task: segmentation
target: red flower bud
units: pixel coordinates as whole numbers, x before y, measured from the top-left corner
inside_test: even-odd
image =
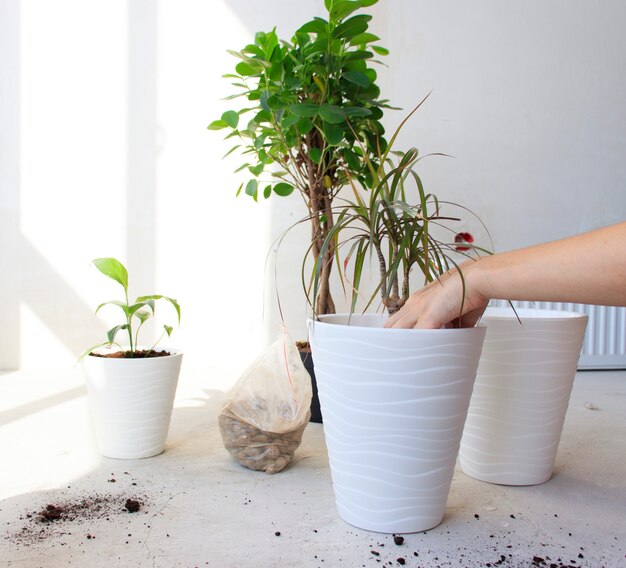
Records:
[[[455,250],[459,252],[464,252],[468,251],[472,247],[464,246],[462,245],[467,244],[473,244],[474,240],[473,236],[467,232],[461,232],[456,235],[454,239],[455,243],[460,243],[455,246]]]

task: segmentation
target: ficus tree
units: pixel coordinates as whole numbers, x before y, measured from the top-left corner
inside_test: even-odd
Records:
[[[228,99],[243,99],[243,104],[224,113],[207,127],[212,130],[227,130],[226,138],[235,142],[226,155],[237,152],[244,160],[236,171],[244,171],[248,177],[239,187],[237,194],[243,192],[255,200],[275,195],[283,197],[299,192],[307,206],[311,229],[311,252],[321,268],[316,305],[317,314],[334,313],[335,307],[330,291],[329,280],[335,256],[334,243],[326,239],[334,225],[333,202],[339,191],[350,180],[355,180],[367,188],[375,186],[372,174],[387,146],[381,121],[384,109],[391,108],[380,96],[376,72],[370,63],[380,63],[376,58],[389,52],[378,43],[380,38],[369,31],[370,15],[356,12],[375,4],[378,0],[324,0],[327,16],[314,18],[300,26],[289,41],[279,39],[275,29],[255,34],[254,42],[237,51],[229,51],[239,60],[233,73],[225,75],[236,91]]]

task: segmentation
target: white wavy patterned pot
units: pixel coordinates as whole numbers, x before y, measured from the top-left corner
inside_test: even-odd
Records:
[[[183,353],[167,348],[173,355],[161,357],[128,359],[86,356],[83,360],[84,372],[99,451],[103,456],[120,459],[137,459],[157,455],[164,452]]]
[[[348,326],[348,315],[321,316],[321,321],[309,323],[309,335],[312,347],[330,466],[338,513],[346,522],[363,529],[386,533],[406,533],[427,530],[439,524],[443,517],[486,328],[423,330],[381,329],[385,317],[375,314],[353,315]]]
[[[587,323],[587,316],[579,313],[536,309],[516,309],[522,323],[521,326],[511,308],[489,308],[481,320],[488,328],[460,451],[460,463],[465,474],[480,480],[505,485],[533,485],[548,481],[551,476]]]

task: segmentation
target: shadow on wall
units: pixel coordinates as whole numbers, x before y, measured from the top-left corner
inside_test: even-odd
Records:
[[[94,317],[92,308],[85,304],[72,287],[22,233],[20,225],[21,158],[20,154],[21,136],[20,114],[21,110],[21,17],[20,2],[0,4],[0,36],[5,57],[0,73],[0,124],[4,124],[0,136],[0,179],[2,183],[2,195],[0,201],[0,297],[3,301],[0,331],[0,369],[20,368],[21,303],[25,303],[72,354],[79,357],[91,337],[102,337],[107,328]],[[156,241],[156,64],[157,5],[151,2],[128,2],[128,20],[127,119],[126,250],[127,263],[138,277],[137,284],[146,289],[152,289],[155,281]]]

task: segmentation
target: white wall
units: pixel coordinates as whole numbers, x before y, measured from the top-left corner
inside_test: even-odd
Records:
[[[205,131],[206,125],[221,114],[229,84],[220,77],[235,64],[224,50],[241,48],[255,32],[277,26],[279,34],[288,37],[301,21],[323,13],[322,0],[185,0],[59,0],[0,0],[0,314],[0,368],[67,366],[114,321],[110,312],[94,318],[92,308],[118,292],[88,265],[97,256],[116,256],[129,264],[133,293],[165,293],[179,298],[183,309],[183,324],[172,340],[188,353],[187,365],[239,371],[277,331],[272,277],[268,278],[266,313],[262,320],[265,255],[275,237],[305,212],[297,197],[256,204],[244,197],[235,200],[234,160],[220,160],[227,148],[219,133]],[[374,29],[392,53],[379,71],[383,95],[407,111],[432,89],[432,95],[405,130],[401,141],[424,152],[443,151],[456,157],[426,161],[422,173],[429,190],[472,207],[489,226],[497,250],[505,250],[590,229],[626,218],[626,80],[622,22],[626,21],[626,6],[617,0],[597,4],[581,0],[440,1],[382,0],[372,9]],[[280,299],[292,335],[304,336],[305,308],[298,271],[308,232],[305,228],[285,241],[278,264]],[[402,111],[387,116],[389,130],[402,118]]]

